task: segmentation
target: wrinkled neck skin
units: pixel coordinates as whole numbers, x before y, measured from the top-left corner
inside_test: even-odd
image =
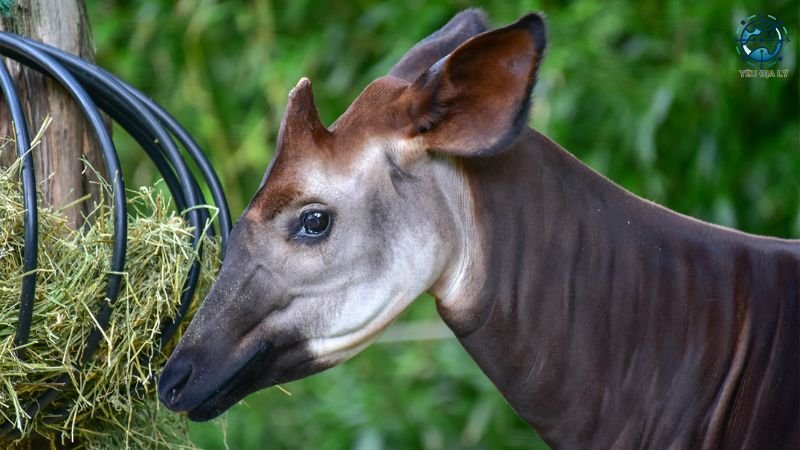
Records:
[[[461,186],[450,191],[449,205],[461,226],[452,228],[457,249],[447,269],[430,291],[436,297],[440,315],[515,410],[554,448],[779,448],[799,442],[798,377],[800,242],[751,236],[685,217],[634,196],[597,174],[536,131],[527,130],[503,154],[454,162],[444,184]]]

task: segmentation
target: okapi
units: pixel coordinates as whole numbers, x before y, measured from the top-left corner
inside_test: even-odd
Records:
[[[635,196],[586,166],[552,141],[527,126],[531,95],[546,43],[545,22],[539,14],[528,14],[507,27],[487,32],[484,13],[469,9],[411,49],[388,74],[372,82],[329,129],[320,122],[308,79],[302,79],[290,93],[273,160],[257,193],[233,230],[219,277],[160,376],[158,393],[165,406],[199,421],[213,418],[253,391],[311,375],[353,357],[424,291],[433,294],[443,320],[513,408],[554,448],[797,448],[800,443],[800,241],[755,236],[692,219]]]

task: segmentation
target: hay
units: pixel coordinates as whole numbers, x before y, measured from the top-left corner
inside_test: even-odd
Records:
[[[27,361],[16,359],[13,346],[22,273],[23,235],[23,208],[18,179],[19,163],[10,169],[0,169],[0,420],[13,422],[25,437],[35,432],[51,442],[74,443],[83,448],[191,448],[184,417],[165,411],[156,400],[154,375],[166,359],[158,347],[160,330],[177,309],[183,284],[190,266],[196,255],[190,243],[191,229],[172,209],[169,200],[152,187],[129,193],[129,234],[125,280],[104,340],[92,361],[83,371],[76,371],[88,335],[104,297],[112,248],[113,228],[110,208],[98,207],[88,221],[94,225],[78,231],[70,230],[63,215],[40,206],[38,278],[30,341],[26,347]],[[65,372],[72,378],[72,384],[58,387],[64,394],[30,422],[22,409],[47,389]],[[197,296],[207,290],[218,267],[218,243],[207,236]],[[13,445],[26,447],[25,440],[19,440]],[[53,411],[66,411],[66,417],[60,417]],[[11,445],[0,441],[0,447]]]

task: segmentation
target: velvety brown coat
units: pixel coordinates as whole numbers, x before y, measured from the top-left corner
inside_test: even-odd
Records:
[[[545,46],[544,22],[538,14],[527,15],[508,27],[486,32],[484,14],[470,9],[410,51],[389,74],[373,83],[329,129],[320,124],[308,80],[301,80],[290,95],[275,158],[257,195],[235,228],[219,279],[162,373],[158,388],[165,405],[198,421],[214,417],[252,391],[319,372],[354,355],[424,290],[434,294],[441,317],[515,410],[555,448],[798,448],[800,441],[800,242],[745,234],[680,215],[626,192],[526,125],[533,86]],[[306,234],[303,216],[310,212],[323,215],[330,225],[319,233]]]

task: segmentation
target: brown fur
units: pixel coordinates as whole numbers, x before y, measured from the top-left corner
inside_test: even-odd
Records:
[[[556,448],[793,448],[800,438],[800,242],[753,236],[687,218],[630,194],[579,162],[556,144],[526,126],[531,93],[546,42],[542,16],[531,14],[507,27],[470,37],[481,18],[467,13],[430,40],[414,48],[388,77],[374,81],[329,129],[321,125],[308,80],[303,79],[291,92],[274,160],[246,215],[235,227],[219,279],[164,370],[158,387],[163,403],[195,420],[208,420],[256,389],[316,373],[353,355],[426,289],[436,296],[440,315],[512,407]],[[334,226],[320,238],[289,234],[304,204],[330,212]]]

